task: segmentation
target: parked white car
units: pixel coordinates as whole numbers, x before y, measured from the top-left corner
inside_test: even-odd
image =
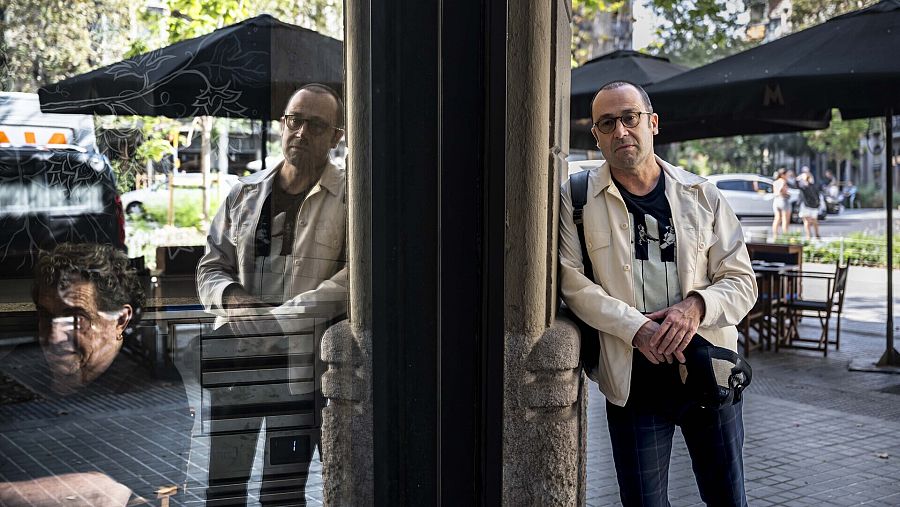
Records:
[[[151,203],[166,204],[168,197],[167,179],[161,179],[156,181],[149,186],[141,189],[125,193],[121,195],[122,206],[127,216],[139,216],[143,214],[145,205]],[[199,192],[202,187],[202,173],[179,173],[174,176],[173,183],[175,190],[175,199],[178,200],[180,194],[187,192]],[[239,178],[230,174],[221,174],[222,194],[226,194]],[[218,191],[219,176],[211,174],[208,180],[210,191],[214,192]]]
[[[606,160],[600,159],[594,159],[590,160],[567,160],[568,170],[568,175],[587,170],[598,168],[604,164]]]
[[[738,217],[773,217],[774,213],[772,205],[775,196],[773,190],[773,180],[768,177],[755,174],[718,174],[705,177],[711,182],[714,183],[726,199]],[[789,191],[789,201],[792,207],[792,220],[796,221],[796,217],[800,204],[800,191],[792,188]],[[824,219],[826,214],[825,199],[820,195],[819,220]]]

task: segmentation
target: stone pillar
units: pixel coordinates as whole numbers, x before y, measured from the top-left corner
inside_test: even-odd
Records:
[[[373,469],[372,394],[371,363],[371,332],[359,331],[346,320],[327,330],[322,341],[321,354],[323,362],[327,364],[327,369],[322,378],[322,390],[329,403],[322,411],[323,498],[325,505],[370,505],[374,497]]]
[[[581,371],[578,363],[580,342],[576,328],[571,323],[555,320],[558,199],[558,187],[565,173],[564,161],[568,150],[570,60],[569,56],[571,9],[568,1],[521,0],[509,14],[507,74],[507,102],[510,131],[507,153],[506,308],[504,420],[504,505],[584,505],[586,405]]]
[[[322,413],[323,495],[325,505],[370,505],[374,500],[372,371],[371,225],[370,221],[371,195],[370,106],[369,19],[370,0],[356,0],[345,3],[345,50],[348,163],[347,177],[348,191],[348,246],[351,320],[342,322],[326,331],[322,341],[321,354],[326,370],[322,378],[322,390],[329,403]]]

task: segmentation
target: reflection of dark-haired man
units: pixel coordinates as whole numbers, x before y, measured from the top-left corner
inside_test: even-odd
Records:
[[[107,370],[122,348],[124,334],[135,326],[144,300],[144,293],[138,278],[129,267],[127,255],[109,245],[64,243],[40,257],[35,269],[33,296],[38,315],[38,337],[52,376],[52,389],[61,394],[71,393],[91,383]]]
[[[42,253],[35,267],[35,277],[32,296],[38,312],[38,338],[51,375],[53,392],[62,395],[83,394],[101,382],[122,349],[125,334],[132,330],[137,321],[144,302],[144,293],[137,275],[129,268],[127,255],[109,245],[62,243],[49,252]],[[132,493],[129,488],[103,473],[95,472],[69,473],[16,482],[0,483],[0,505],[27,505],[37,507],[68,505],[88,505],[102,507],[124,506]]]
[[[271,169],[243,178],[231,191],[210,225],[206,252],[198,266],[198,292],[205,307],[217,316],[218,329],[237,337],[266,336],[281,333],[288,336],[292,354],[300,338],[290,326],[290,316],[299,313],[335,316],[345,311],[346,299],[345,236],[345,173],[330,162],[329,153],[341,139],[342,101],[332,89],[315,83],[301,88],[290,98],[281,121],[283,162]],[[221,434],[215,429],[227,427],[216,416],[228,407],[222,396],[210,393],[212,416],[208,500],[226,499],[244,501],[254,455],[257,433],[264,418],[270,435],[275,415],[284,415],[284,407],[276,407],[275,402],[259,399],[254,414],[244,414],[241,434]],[[318,435],[315,429],[277,443],[291,455],[273,460],[273,440],[267,441],[260,495],[263,504],[288,499],[291,505],[305,505],[306,472]],[[291,463],[294,471],[289,474],[279,473],[274,461]],[[313,393],[291,388],[291,393],[312,398]],[[246,320],[247,313],[266,314],[261,318]],[[283,384],[269,392],[280,390],[279,400],[287,389]],[[310,352],[318,347],[310,344],[303,349]],[[257,355],[266,355],[268,351],[261,349]],[[277,316],[279,326],[271,325]]]

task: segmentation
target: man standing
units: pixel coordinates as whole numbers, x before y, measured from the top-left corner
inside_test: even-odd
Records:
[[[620,81],[607,84],[597,93],[592,104],[593,134],[607,163],[591,172],[583,214],[586,247],[594,270],[590,279],[584,272],[582,250],[573,220],[572,198],[568,182],[561,187],[560,272],[562,297],[577,316],[599,331],[600,349],[599,366],[591,372],[607,399],[607,417],[623,505],[668,506],[667,481],[674,426],[682,428],[703,501],[715,506],[746,506],[743,482],[741,402],[722,408],[705,408],[695,402],[682,383],[684,350],[698,335],[714,345],[737,351],[737,324],[752,307],[758,292],[739,221],[716,188],[704,179],[669,164],[653,154],[653,136],[657,134],[659,120],[645,91],[637,85]]]
[[[334,318],[346,311],[347,289],[345,259],[346,202],[344,172],[331,163],[329,154],[342,137],[342,99],[325,85],[314,84],[301,87],[289,100],[281,120],[284,161],[272,169],[253,174],[234,186],[210,225],[206,252],[198,266],[197,281],[200,298],[207,310],[217,315],[217,327],[222,335],[241,340],[240,354],[226,367],[234,370],[237,364],[257,369],[252,374],[272,372],[279,365],[286,372],[312,372],[313,354],[318,361],[318,346],[302,323],[313,319],[296,317]],[[301,382],[296,378],[269,379],[242,401],[229,388],[210,393],[211,426],[208,504],[230,504],[236,500],[243,504],[252,465],[257,434],[264,418],[268,434],[260,497],[262,504],[305,505],[304,491],[309,461],[318,438],[318,427],[312,427],[320,400],[313,391],[317,380],[307,375]],[[300,410],[312,413],[304,431],[284,432],[277,438],[272,436],[272,427],[294,419]],[[246,381],[246,375],[232,379],[235,385]],[[207,340],[209,347],[215,347],[217,340]],[[297,357],[307,362],[298,368]],[[248,353],[241,348],[258,347]]]

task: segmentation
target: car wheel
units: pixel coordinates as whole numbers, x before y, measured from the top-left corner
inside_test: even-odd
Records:
[[[129,203],[125,211],[128,216],[133,218],[137,218],[143,216],[145,211],[142,203],[138,202]]]

